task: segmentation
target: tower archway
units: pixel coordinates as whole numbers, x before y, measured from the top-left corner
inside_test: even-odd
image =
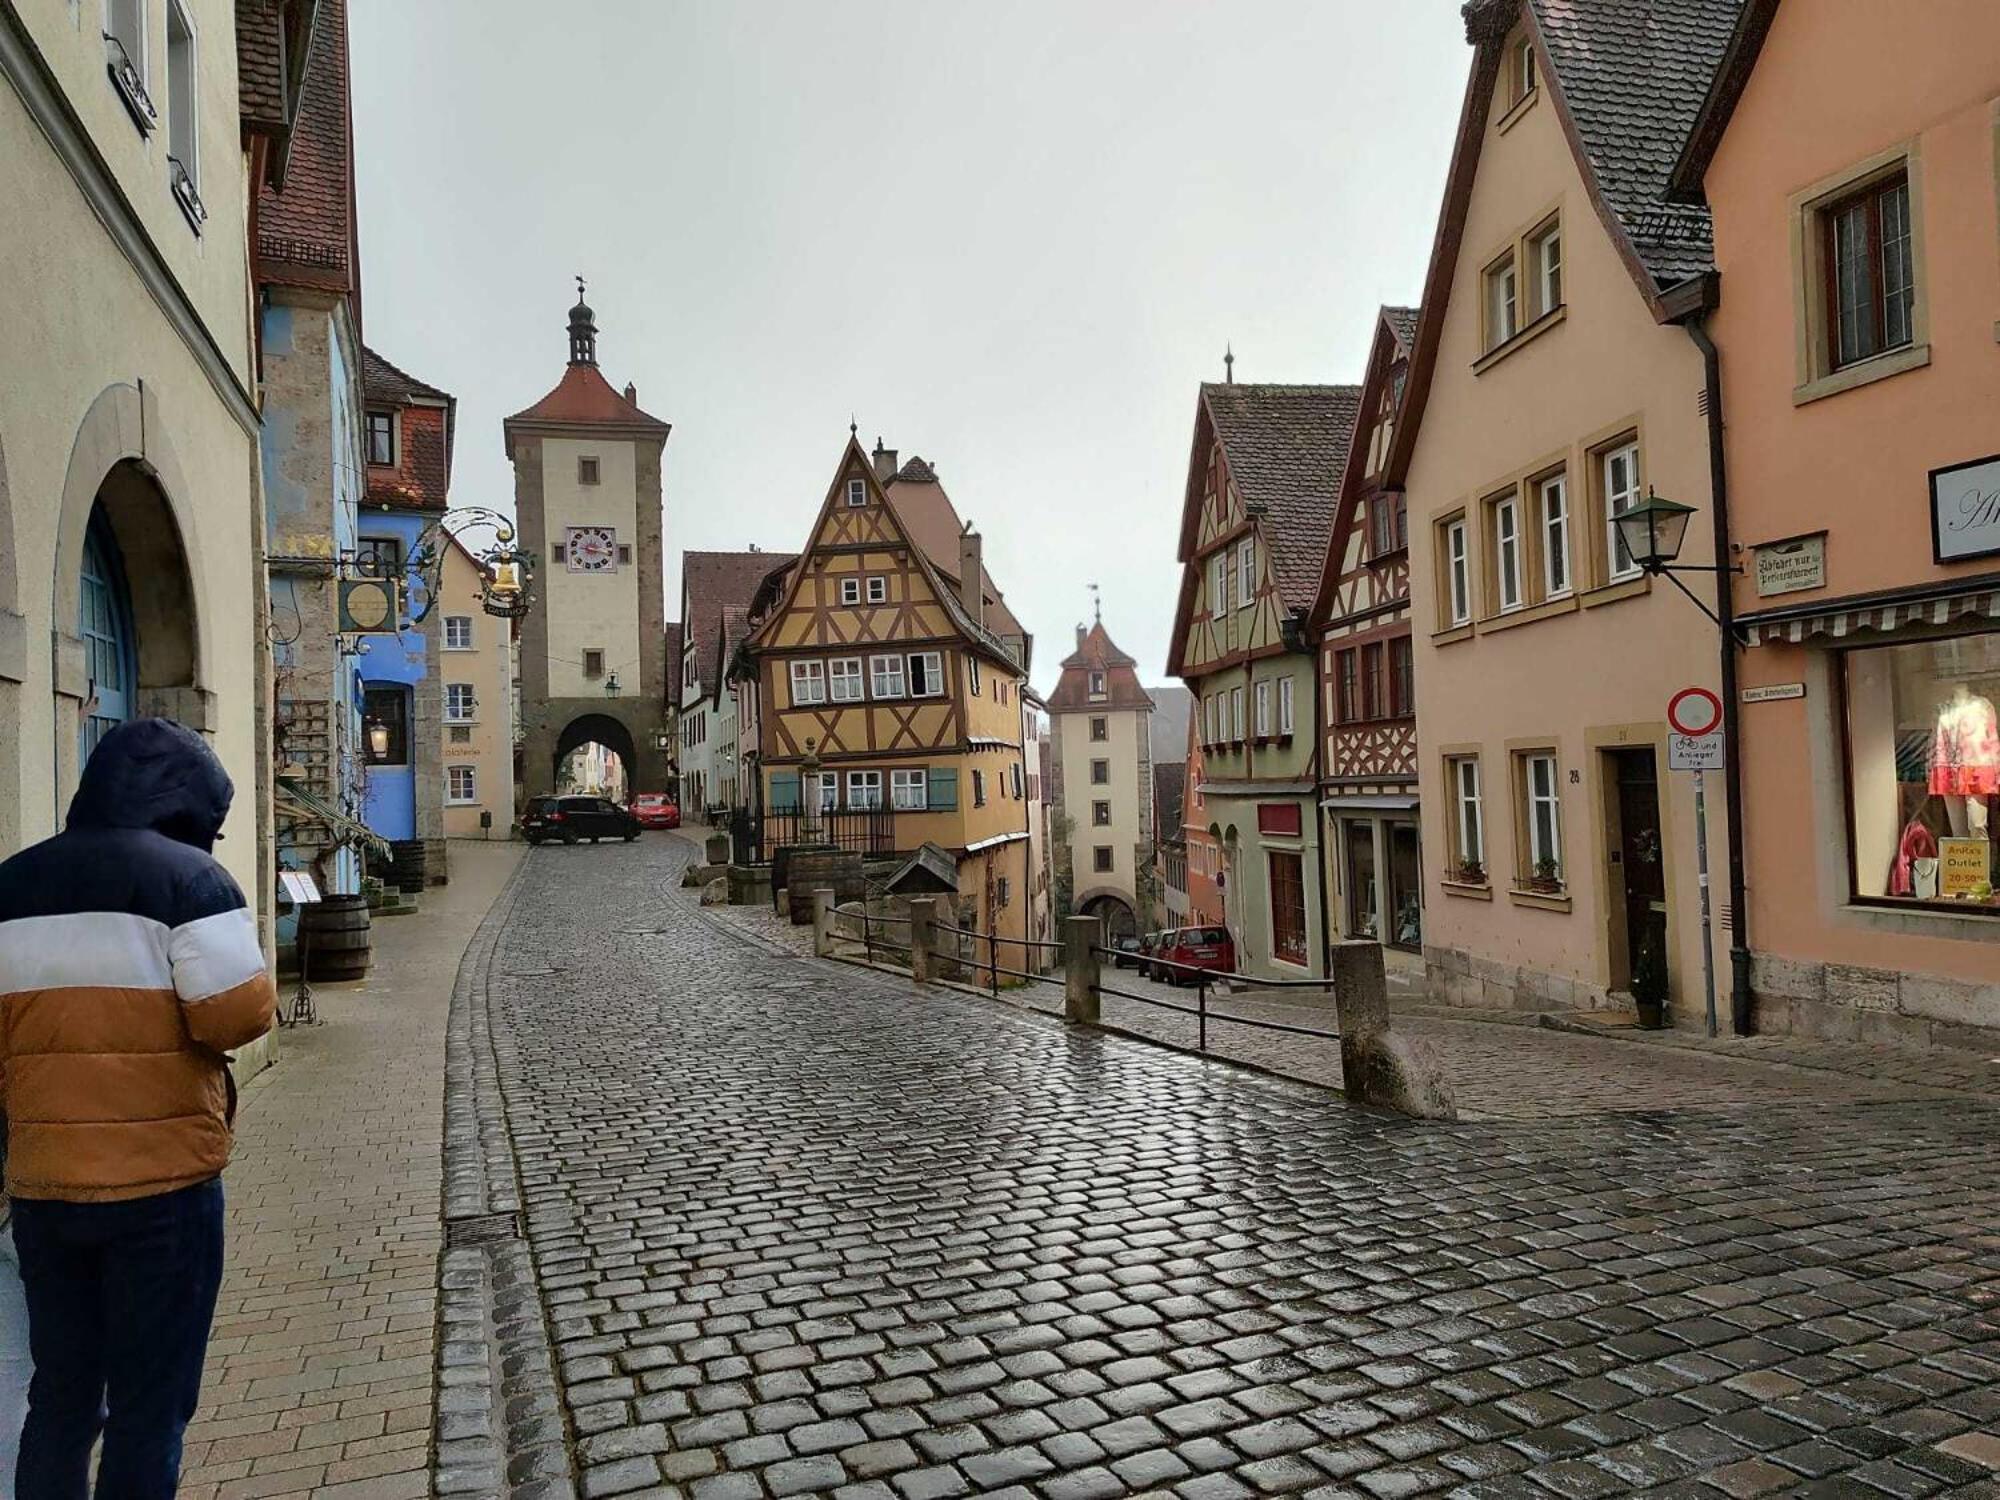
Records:
[[[555,740],[551,784],[558,793],[600,793],[621,802],[627,801],[635,787],[637,761],[632,733],[620,719],[604,714],[583,714],[569,721]]]

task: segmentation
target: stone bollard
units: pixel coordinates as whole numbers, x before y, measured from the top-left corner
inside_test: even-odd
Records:
[[[706,837],[704,846],[705,862],[712,866],[728,865],[732,857],[731,839],[727,833],[712,833]]]
[[[834,893],[833,889],[821,887],[811,891],[812,903],[813,950],[817,957],[832,957],[835,950],[835,922]]]
[[[1095,950],[1103,945],[1105,930],[1102,918],[1072,915],[1068,920],[1065,935],[1065,1015],[1067,1020],[1082,1024],[1097,1025],[1100,1018],[1100,997],[1097,991],[1101,973],[1100,957]]]
[[[1382,951],[1376,942],[1341,942],[1331,946],[1328,976],[1332,982],[1341,1044],[1344,1093],[1352,1099],[1385,1107],[1419,1118],[1456,1119],[1454,1093],[1434,1052],[1419,1039],[1395,1034],[1391,1028]]]
[[[917,897],[910,900],[910,957],[912,976],[917,983],[931,983],[933,978],[933,948],[938,901],[937,897]]]

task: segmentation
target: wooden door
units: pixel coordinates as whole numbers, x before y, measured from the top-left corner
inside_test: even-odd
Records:
[[[1656,752],[1649,748],[1615,752],[1616,788],[1620,836],[1617,851],[1619,880],[1613,883],[1614,891],[1622,883],[1628,977],[1637,972],[1647,945],[1656,945],[1664,960],[1672,960],[1666,945],[1666,885]]]

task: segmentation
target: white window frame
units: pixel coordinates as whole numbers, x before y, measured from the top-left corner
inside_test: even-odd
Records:
[[[864,702],[866,695],[862,659],[856,658],[832,658],[827,664],[828,702]]]
[[[1279,733],[1281,737],[1289,737],[1295,732],[1295,695],[1293,679],[1286,677],[1278,680],[1278,717]]]
[[[455,763],[447,766],[446,805],[467,805],[478,802],[476,766],[469,764]],[[465,790],[461,793],[455,785],[462,773],[466,784]]]
[[[1528,874],[1532,874],[1544,856],[1554,861],[1559,876],[1562,868],[1560,813],[1560,771],[1554,751],[1538,751],[1523,755],[1523,783],[1528,851]],[[1545,810],[1547,819],[1546,837],[1540,827],[1539,817]],[[1537,777],[1546,774],[1546,790],[1538,790]]]
[[[1239,604],[1247,603],[1255,597],[1256,581],[1256,541],[1254,536],[1247,536],[1239,542],[1237,551],[1238,573],[1238,596]]]
[[[1496,580],[1499,612],[1504,614],[1520,610],[1526,602],[1519,494],[1510,494],[1493,503]]]
[[[866,580],[866,602],[873,604],[886,603],[888,598],[887,577],[879,576],[869,576]]]
[[[908,662],[911,668],[908,677],[910,689],[909,696],[913,698],[935,698],[945,696],[946,692],[942,669],[942,653],[934,651],[908,653]],[[917,689],[915,665],[922,662],[924,675],[927,685],[921,691]]]
[[[167,90],[168,121],[167,140],[169,154],[179,162],[198,195],[200,182],[199,114],[200,110],[199,37],[191,10],[180,0],[167,0],[166,32],[168,85]],[[175,64],[174,28],[177,20],[184,33],[187,70],[185,99],[176,100],[178,76]],[[184,140],[178,138],[184,127],[186,132]]]
[[[444,617],[443,634],[443,649],[451,651],[470,651],[476,649],[473,617],[469,615],[448,615]]]
[[[837,772],[822,772],[819,778],[821,812],[831,812],[837,810],[839,797],[839,776]]]
[[[452,682],[445,685],[443,717],[447,724],[471,724],[476,722],[476,693],[474,684],[465,682]]]
[[[1570,511],[1568,503],[1566,475],[1559,473],[1544,478],[1536,483],[1538,519],[1541,535],[1545,599],[1568,597],[1573,587],[1573,561],[1570,544]]]
[[[815,661],[794,661],[789,664],[790,704],[796,706],[822,704],[827,701],[827,686],[824,662]]]
[[[867,503],[867,494],[865,481],[858,477],[848,479],[846,493],[846,504],[848,508],[864,508]]]
[[[908,697],[908,684],[906,662],[901,654],[872,655],[869,660],[870,695],[875,700],[900,699]]]
[[[1519,268],[1515,252],[1511,251],[1490,263],[1483,278],[1487,309],[1488,350],[1497,348],[1511,340],[1519,331]]]
[[[1534,91],[1538,84],[1536,58],[1532,37],[1524,33],[1514,47],[1514,102],[1518,103]]]
[[[1234,741],[1241,742],[1245,737],[1245,699],[1244,688],[1239,685],[1231,688],[1231,715]]]
[[[849,576],[839,579],[839,596],[841,605],[846,606],[858,605],[861,601],[861,581],[858,577]]]
[[[1271,713],[1272,703],[1271,684],[1268,679],[1254,683],[1254,723],[1256,736],[1260,739],[1268,738],[1271,731]]]
[[[878,770],[851,770],[846,773],[846,807],[850,810],[881,810],[883,806],[883,794],[882,773]]]
[[[1531,262],[1538,296],[1537,316],[1547,315],[1562,305],[1562,226],[1558,221],[1550,224],[1530,241]]]
[[[1230,569],[1226,550],[1217,553],[1211,558],[1210,599],[1210,615],[1226,614],[1229,606],[1228,598]]]
[[[1466,518],[1460,515],[1445,525],[1448,600],[1450,623],[1454,627],[1469,624],[1471,617],[1471,595],[1469,533]]]
[[[894,769],[891,774],[891,808],[897,811],[928,811],[928,768]]]
[[[1641,503],[1639,446],[1636,440],[1605,451],[1600,456],[1603,484],[1607,582],[1620,582],[1642,576],[1642,569],[1628,557],[1624,566],[1620,567],[1619,558],[1624,548],[1616,523],[1617,517]],[[1613,488],[1614,467],[1622,461],[1628,483],[1624,489]]]
[[[1478,863],[1483,869],[1486,865],[1483,826],[1483,799],[1479,757],[1469,755],[1450,758],[1451,798],[1457,833],[1456,855],[1459,863]]]

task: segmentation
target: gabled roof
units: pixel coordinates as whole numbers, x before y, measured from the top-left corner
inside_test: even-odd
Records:
[[[1777,11],[1779,0],[1746,0],[1705,97],[1679,153],[1669,179],[1669,196],[1681,202],[1703,201],[1703,178],[1757,62]]]
[[[441,415],[419,422],[405,419],[394,466],[368,466],[367,499],[401,508],[441,510],[449,504],[449,486],[454,454],[456,397],[407,373],[364,344],[362,376],[364,404],[374,408],[442,407]],[[397,478],[386,477],[392,468]]]
[[[1290,613],[1311,608],[1332,523],[1337,494],[1358,409],[1360,389],[1353,385],[1208,384],[1201,387],[1201,402],[1223,447],[1231,478],[1246,507],[1263,518],[1262,535],[1281,600]],[[1197,496],[1184,519],[1184,527],[1198,522],[1199,501]],[[1185,534],[1182,560],[1192,557],[1192,534]]]
[[[1428,397],[1465,224],[1509,32],[1525,14],[1536,45],[1539,70],[1598,216],[1653,315],[1665,322],[1672,314],[1663,293],[1713,270],[1708,210],[1674,202],[1670,180],[1676,153],[1704,104],[1744,0],[1468,0],[1463,12],[1474,51],[1427,273],[1401,422],[1384,472],[1390,483],[1401,484]]]
[[[1137,679],[1135,660],[1115,646],[1099,620],[1081,634],[1076,650],[1063,661],[1061,676],[1046,702],[1050,712],[1085,711],[1152,710],[1154,701]],[[1092,697],[1088,687],[1092,672],[1104,674],[1105,690],[1102,696]]]
[[[1353,529],[1360,523],[1359,511],[1365,479],[1365,459],[1355,461],[1368,450],[1383,390],[1399,357],[1407,360],[1413,347],[1413,336],[1421,314],[1417,308],[1382,306],[1360,388],[1357,418],[1351,436],[1349,457],[1343,469],[1334,518],[1322,564],[1309,622],[1315,628],[1327,624],[1337,584],[1346,571],[1346,558]],[[1390,420],[1400,421],[1400,409]],[[1407,406],[1407,381],[1403,405]]]
[[[1531,0],[1538,42],[1550,66],[1547,72],[1574,142],[1587,164],[1586,177],[1660,291],[1713,269],[1711,226],[1706,204],[1675,202],[1669,190],[1678,154],[1707,99],[1742,10],[1744,0]]]
[[[363,381],[365,398],[386,403],[423,399],[453,403],[455,398],[449,393],[410,375],[389,361],[372,348],[364,345]]]
[[[256,217],[255,270],[260,283],[309,287],[359,298],[360,278],[352,135],[346,0],[320,0],[315,12],[286,154],[282,192],[270,180],[260,185]],[[278,82],[275,70],[268,82]]]
[[[916,455],[898,469],[883,489],[911,541],[924,552],[933,566],[954,584],[960,582],[959,538],[966,527],[932,466]],[[988,628],[1001,635],[1026,635],[982,561],[982,580]]]
[[[683,626],[686,632],[682,653],[690,643],[696,652],[696,680],[705,695],[712,695],[718,690],[727,661],[723,644],[723,624],[727,610],[746,611],[766,574],[794,560],[790,555],[754,550],[741,552],[688,551],[683,553]]]

